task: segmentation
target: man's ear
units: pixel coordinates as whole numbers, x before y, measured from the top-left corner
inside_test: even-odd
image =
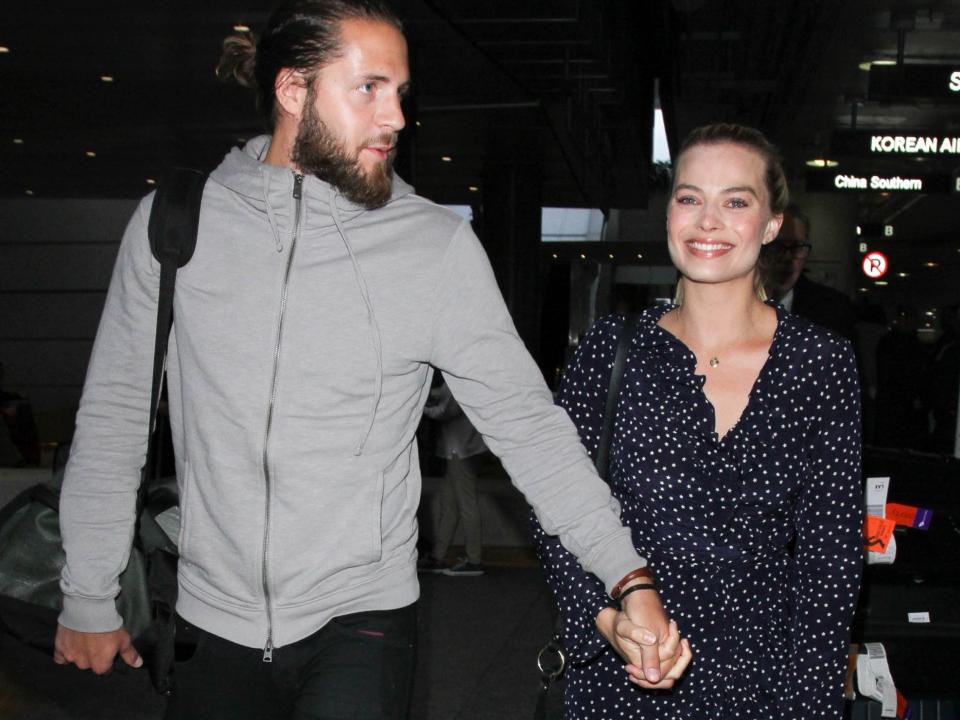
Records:
[[[277,103],[282,111],[299,121],[302,115],[308,92],[307,81],[302,72],[291,68],[281,68],[278,72],[275,80],[274,89]]]

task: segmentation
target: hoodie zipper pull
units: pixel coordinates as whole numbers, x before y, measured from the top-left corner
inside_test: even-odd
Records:
[[[297,202],[298,206],[302,198],[302,186],[304,178],[302,174],[294,173],[294,186],[292,196]],[[276,249],[278,253],[282,253],[284,247],[277,234],[276,241]],[[299,206],[297,212],[299,217]]]

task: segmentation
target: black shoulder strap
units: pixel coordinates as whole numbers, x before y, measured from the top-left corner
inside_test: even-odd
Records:
[[[617,407],[628,353],[637,328],[638,316],[634,314],[628,314],[625,319],[621,334],[618,340],[617,348],[605,405],[604,421],[597,454],[595,461],[595,466],[600,477],[605,480],[608,474],[609,456]]]
[[[155,194],[148,226],[148,232],[152,253],[161,264],[168,258],[178,268],[184,266],[191,258],[195,248],[202,196],[207,177],[205,173],[190,168],[172,168],[165,175]]]
[[[155,194],[148,225],[148,234],[153,255],[161,265],[160,284],[156,328],[149,429],[150,437],[145,465],[141,471],[141,504],[146,479],[152,464],[155,447],[153,439],[168,340],[173,318],[173,298],[177,270],[189,261],[195,249],[199,222],[202,196],[207,176],[199,171],[183,168],[174,168],[164,177]]]
[[[595,466],[600,477],[605,480],[608,473],[609,453],[612,440],[615,417],[628,355],[639,319],[636,314],[627,314],[619,337],[606,400],[603,427],[595,461]],[[534,714],[534,720],[543,720],[546,716],[547,697],[551,686],[563,673],[568,659],[563,644],[563,629],[562,616],[557,613],[553,638],[540,650],[537,659],[537,664],[541,674],[541,688]],[[556,660],[548,668],[549,660],[555,656]]]

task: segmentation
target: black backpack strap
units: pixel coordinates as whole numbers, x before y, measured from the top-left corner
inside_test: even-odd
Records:
[[[598,473],[602,479],[606,479],[608,474],[609,456],[612,440],[616,414],[626,363],[627,356],[635,334],[638,321],[638,316],[634,314],[628,314],[625,319],[621,334],[619,338],[606,399],[603,427],[598,448],[595,464]]]
[[[174,168],[164,177],[155,194],[148,225],[148,232],[152,253],[161,265],[160,284],[156,327],[149,428],[150,438],[145,465],[142,469],[138,508],[143,506],[146,480],[156,450],[153,431],[157,415],[169,334],[173,319],[173,298],[177,270],[189,261],[195,250],[202,197],[207,175],[192,169]]]

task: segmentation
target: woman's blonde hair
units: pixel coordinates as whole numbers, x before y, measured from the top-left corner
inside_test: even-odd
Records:
[[[714,145],[724,143],[733,143],[757,152],[763,160],[765,167],[764,180],[768,195],[769,210],[774,215],[782,214],[789,203],[789,189],[778,149],[759,131],[747,126],[724,123],[716,123],[697,128],[688,135],[681,146],[673,167],[678,168],[679,163],[685,152],[694,147],[702,145]],[[754,290],[760,301],[767,301],[767,296],[763,283],[763,272],[759,261],[754,277]],[[682,277],[678,282],[674,300],[675,305],[682,305],[683,299]],[[676,181],[676,173],[674,173],[674,184]]]

